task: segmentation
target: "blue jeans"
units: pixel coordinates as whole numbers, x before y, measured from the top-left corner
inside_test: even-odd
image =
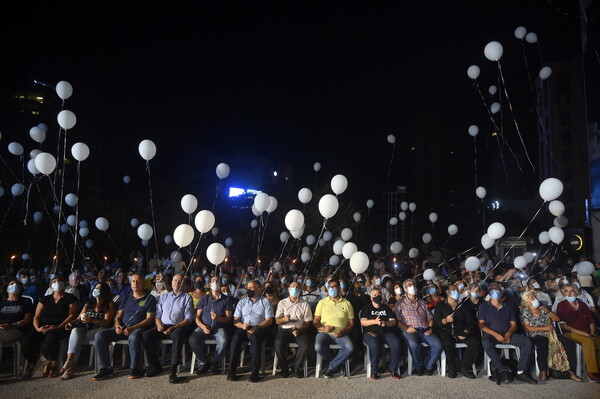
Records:
[[[518,371],[528,371],[533,345],[530,338],[521,334],[514,334],[511,338],[510,345],[514,345],[520,349],[520,355],[518,363]],[[491,335],[484,332],[482,342],[485,352],[490,359],[498,371],[506,370],[506,366],[502,362],[495,347],[495,345],[500,343]]]
[[[220,328],[215,332],[210,334],[206,334],[198,327],[189,338],[189,343],[191,348],[196,355],[200,364],[203,365],[207,363],[207,359],[204,350],[204,344],[205,340],[216,340],[216,347],[212,361],[213,367],[220,364],[222,356],[228,340],[227,334],[224,328]]]
[[[438,337],[435,334],[425,335],[426,328],[418,328],[416,333],[409,333],[405,331],[402,332],[404,338],[409,348],[410,353],[412,357],[413,369],[420,369],[424,367],[429,370],[433,370],[440,355],[443,349],[442,344]],[[422,343],[425,343],[429,345],[429,350],[425,359],[423,361],[421,353],[423,348]]]
[[[390,331],[382,335],[373,336],[367,332],[364,333],[363,338],[369,349],[371,368],[373,374],[377,373],[378,369],[379,360],[384,350],[384,344],[388,345],[390,349],[390,361],[387,368],[392,372],[396,372],[398,367],[402,345],[400,340],[395,332]]]
[[[128,340],[129,351],[131,363],[130,366],[131,369],[141,369],[142,339],[142,335],[145,329],[138,329],[134,331],[128,336],[122,334],[118,334],[114,328],[98,331],[95,335],[95,341],[96,351],[100,368],[106,368],[111,366],[109,348],[111,342],[122,340]]]
[[[315,351],[323,357],[329,360],[329,369],[336,369],[350,357],[354,349],[352,342],[349,336],[346,335],[336,339],[333,335],[321,332],[316,335]],[[329,346],[334,343],[340,346],[341,348],[335,357]]]

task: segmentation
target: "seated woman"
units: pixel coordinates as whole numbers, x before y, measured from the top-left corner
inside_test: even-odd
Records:
[[[538,379],[545,382],[548,378],[549,367],[548,366],[548,332],[553,329],[552,322],[560,321],[559,317],[545,307],[540,305],[540,303],[533,291],[525,291],[522,296],[522,307],[520,313],[520,317],[523,328],[527,334],[532,340],[537,351],[537,363],[539,371]],[[569,378],[575,381],[582,382],[583,380],[576,375],[574,371],[576,364],[576,349],[574,343],[559,335],[559,339],[563,345],[567,354],[571,368],[569,372]]]
[[[192,298],[193,302],[193,306],[195,310],[199,301],[202,296],[206,295],[206,291],[204,287],[204,278],[201,276],[196,276],[194,277],[193,286],[193,290],[188,293]]]
[[[110,288],[107,283],[97,283],[92,292],[92,296],[84,306],[78,319],[67,324],[65,328],[71,331],[68,344],[67,359],[60,371],[60,380],[66,380],[72,377],[80,354],[82,345],[94,340],[96,332],[109,328],[112,326],[116,312]]]
[[[425,296],[424,297],[427,303],[427,307],[430,309],[434,309],[438,303],[442,302],[446,299],[441,295],[440,296],[440,291],[437,285],[433,283],[430,283],[427,287],[427,291]]]
[[[165,295],[172,290],[171,287],[168,275],[162,273],[158,273],[154,280],[154,289],[149,293],[154,296],[158,302],[159,296]]]
[[[24,373],[22,378],[30,378],[37,364],[40,352],[38,347],[41,343],[41,353],[46,359],[42,371],[43,377],[52,378],[58,376],[58,358],[60,346],[60,341],[69,337],[70,331],[66,330],[66,325],[76,319],[77,315],[79,302],[75,296],[64,292],[65,284],[61,276],[55,276],[51,281],[52,295],[41,297],[37,306],[33,322],[33,328],[28,331],[23,340],[23,353],[28,362],[28,366]]]
[[[6,293],[0,303],[0,360],[4,343],[9,343],[22,340],[23,335],[23,331],[25,327],[31,323],[34,309],[32,301],[28,298],[22,297],[23,287],[20,281],[14,279],[9,282],[3,294]]]

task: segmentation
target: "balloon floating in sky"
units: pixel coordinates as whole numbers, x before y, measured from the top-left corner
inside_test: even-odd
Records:
[[[321,167],[321,164],[319,162],[315,162],[317,163],[314,163],[313,168],[315,172],[316,172],[320,171]]]
[[[73,92],[73,88],[72,86],[69,82],[65,81],[61,81],[57,83],[56,88],[56,92],[59,98],[63,100],[66,100],[71,97],[71,96]]]
[[[525,37],[525,39],[528,43],[532,44],[537,43],[538,39],[537,34],[533,32],[529,32]]]
[[[78,161],[85,161],[88,157],[90,153],[89,147],[84,143],[80,142],[74,144],[71,148],[71,153],[73,157],[74,158]]]
[[[475,137],[478,135],[479,131],[479,129],[477,125],[472,125],[468,127],[468,132],[470,136]]]
[[[387,140],[390,144],[394,144],[396,141],[396,139],[394,135],[391,134],[387,136]]]
[[[525,27],[521,26],[520,26],[516,28],[514,34],[517,39],[521,40],[525,37],[527,33],[527,29]]]
[[[57,120],[60,127],[66,130],[72,129],[75,126],[77,119],[75,115],[72,111],[68,110],[61,110],[57,116]]]
[[[140,155],[144,160],[149,161],[153,159],[156,154],[157,150],[157,148],[155,144],[152,140],[146,139],[142,141],[141,141],[138,147],[138,150]]]
[[[540,185],[539,189],[539,193],[542,199],[546,201],[552,201],[558,198],[562,194],[563,190],[563,183],[559,179],[553,178],[546,178]]]
[[[503,54],[503,47],[499,42],[495,41],[491,41],[485,46],[484,50],[484,54],[487,59],[491,61],[499,61],[501,58]]]
[[[230,173],[230,168],[228,164],[224,163],[219,163],[216,169],[216,174],[219,179],[224,179],[228,177]]]
[[[541,80],[545,80],[549,78],[552,74],[552,70],[550,67],[546,66],[542,68],[539,73],[539,76]]]
[[[467,73],[468,77],[474,80],[478,78],[480,75],[480,68],[476,65],[472,65],[467,69]]]

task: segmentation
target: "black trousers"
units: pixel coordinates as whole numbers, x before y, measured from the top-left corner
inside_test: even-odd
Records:
[[[289,367],[287,359],[287,345],[290,343],[295,343],[299,345],[294,363],[294,369],[297,370],[303,369],[305,359],[309,350],[314,347],[314,342],[306,331],[303,332],[296,337],[293,334],[291,329],[279,329],[275,338],[274,345],[278,360],[282,371],[289,370]]]
[[[548,355],[549,351],[548,340],[547,336],[535,336],[531,338],[535,346],[535,349],[537,353],[537,364],[540,371],[549,371],[548,360]],[[576,374],[576,368],[577,364],[576,357],[576,343],[561,335],[558,335],[559,340],[563,346],[570,364],[570,371]]]
[[[443,349],[446,355],[447,363],[449,370],[455,370],[461,367],[466,369],[470,369],[472,364],[476,362],[478,354],[482,347],[480,337],[477,335],[467,336],[465,340],[456,339],[453,335],[445,331],[438,331],[436,332],[442,343]],[[461,361],[458,361],[458,350],[454,346],[458,343],[463,343],[467,345]]]
[[[71,332],[64,329],[59,329],[50,331],[45,334],[40,333],[32,327],[24,337],[22,343],[23,353],[29,364],[32,364],[38,360],[39,356],[39,346],[41,343],[41,353],[49,360],[58,360],[58,357],[60,349],[60,341],[69,338]]]
[[[250,342],[251,364],[251,368],[253,372],[257,372],[260,370],[261,356],[261,349],[263,341],[269,336],[270,330],[269,328],[261,328],[256,330],[248,340],[247,332],[241,329],[237,328],[231,341],[230,356],[230,372],[235,373],[240,360],[241,348],[244,342]]]
[[[159,343],[161,340],[172,339],[171,356],[171,366],[176,366],[179,364],[183,345],[193,331],[193,325],[189,324],[188,325],[175,329],[171,334],[167,335],[157,330],[157,327],[152,328],[144,332],[142,338],[142,345],[145,350],[149,366],[159,367],[161,366],[159,358]],[[165,330],[172,326],[164,325]]]

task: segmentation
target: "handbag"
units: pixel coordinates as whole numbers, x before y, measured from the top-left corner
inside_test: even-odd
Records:
[[[548,332],[548,364],[549,368],[558,371],[565,372],[570,370],[570,364],[568,359],[564,348],[558,338],[554,328]]]

